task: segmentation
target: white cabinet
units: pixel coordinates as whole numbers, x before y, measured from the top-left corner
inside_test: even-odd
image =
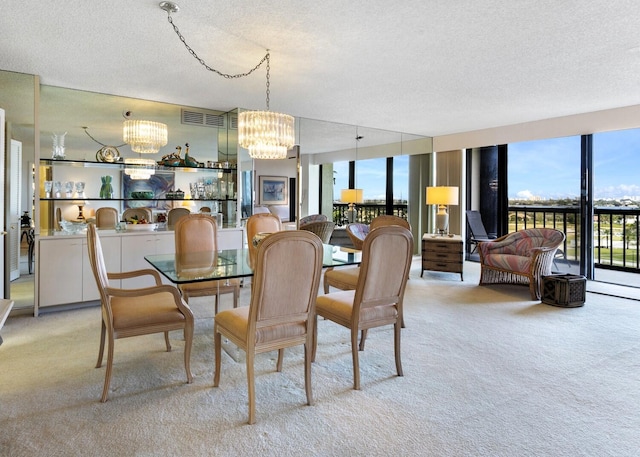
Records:
[[[89,260],[86,237],[71,237],[61,236],[41,239],[39,243],[40,252],[39,273],[39,295],[38,306],[43,307],[96,300],[100,299]],[[120,237],[100,237],[107,271],[120,271]],[[111,283],[115,287],[120,287],[120,281],[116,281]]]
[[[82,302],[82,293],[83,257],[82,253],[83,245],[82,238],[60,238],[55,239],[44,239],[39,242],[40,255],[39,270],[39,299],[38,306],[43,307],[69,303]]]
[[[143,257],[147,255],[160,254],[169,254],[175,252],[174,231],[168,232],[163,232],[144,234],[129,234],[122,237],[122,260],[121,265],[124,272],[143,269],[154,269]],[[155,284],[151,277],[142,277],[122,280],[122,288],[135,288],[148,287]],[[167,279],[163,278],[164,283],[171,284]]]

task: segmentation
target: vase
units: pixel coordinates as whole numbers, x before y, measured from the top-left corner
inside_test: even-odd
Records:
[[[112,182],[112,176],[107,175],[101,177],[102,185],[100,191],[100,198],[107,199],[111,199],[113,196],[113,190],[111,182]]]

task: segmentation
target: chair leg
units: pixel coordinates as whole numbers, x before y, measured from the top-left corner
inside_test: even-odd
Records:
[[[318,333],[317,329],[317,325],[318,319],[316,314],[314,317],[314,326],[312,338],[311,360],[311,362],[315,362],[317,346],[317,333]]]
[[[106,402],[108,398],[108,394],[112,372],[113,357],[114,347],[114,339],[112,335],[109,335],[109,345],[107,353],[107,365],[105,375],[105,380],[101,400],[102,403]]]
[[[103,319],[100,321],[102,322],[101,329],[100,343],[98,359],[97,361],[96,368],[101,368],[102,364],[105,342],[106,326]]]
[[[171,346],[169,337],[169,333],[170,332],[166,331],[164,333],[166,348],[167,348],[167,352],[170,352],[171,350]],[[186,338],[186,335],[185,336]]]
[[[187,383],[190,384],[193,382],[193,375],[191,371],[190,364],[190,360],[192,345],[194,331],[193,326],[193,321],[191,324],[185,326],[184,331],[185,342],[184,353],[184,361],[187,378]]]
[[[254,350],[246,350],[246,360],[247,378],[248,386],[249,408],[249,415],[248,424],[255,424],[255,387],[254,364]]]
[[[351,341],[352,351],[354,382],[354,390],[360,390],[360,378],[359,367],[358,344],[358,331],[356,327],[351,330]]]
[[[311,406],[314,402],[313,401],[312,391],[311,376],[311,354],[312,350],[310,338],[307,338],[307,342],[304,346],[305,356],[305,388],[307,399],[307,404]]]
[[[233,307],[236,308],[237,308],[239,299],[240,291],[240,287],[238,284],[234,289],[234,302]]]
[[[363,329],[362,331],[361,329],[361,336],[360,340],[359,349],[360,351],[364,351],[365,346],[365,342],[367,334],[367,329]]]
[[[323,280],[324,295],[329,293],[329,284],[327,280],[326,274],[329,270],[330,271],[334,269],[331,267],[329,267],[325,272]]]
[[[220,379],[221,357],[221,346],[222,338],[221,333],[218,332],[214,323],[214,342],[215,350],[214,348],[215,358],[215,364],[214,379],[213,383],[214,387],[218,387]]]
[[[394,323],[394,347],[396,367],[398,376],[403,376],[401,361],[401,326],[399,322]]]
[[[284,356],[284,349],[282,348],[281,347],[278,351],[278,356],[276,369],[278,373],[282,371],[283,360]]]

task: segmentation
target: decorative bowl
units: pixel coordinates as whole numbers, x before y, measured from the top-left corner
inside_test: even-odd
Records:
[[[158,224],[154,223],[150,223],[146,224],[126,224],[126,230],[129,231],[153,231],[157,229]]]
[[[71,234],[76,234],[85,232],[87,227],[87,223],[82,221],[73,221],[61,220],[60,223],[63,232]]]
[[[131,195],[131,198],[138,199],[151,199],[155,196],[153,191],[132,191],[130,195]]]

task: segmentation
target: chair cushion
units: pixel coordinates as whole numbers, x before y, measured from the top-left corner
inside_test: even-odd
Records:
[[[491,267],[509,271],[512,271],[522,273],[529,273],[531,266],[532,258],[528,256],[509,254],[491,254],[484,257],[484,264]]]
[[[351,289],[355,289],[358,281],[360,271],[360,267],[349,267],[347,268],[343,268],[337,269],[327,270],[325,274],[325,281],[331,282],[331,285],[338,284],[342,285],[344,287],[350,287]]]
[[[354,298],[355,294],[355,290],[347,290],[318,296],[316,303],[316,310],[317,314],[331,319],[339,323],[344,321],[349,322],[351,318]],[[395,305],[385,305],[372,307],[362,308],[360,314],[360,323],[362,324],[373,321],[397,316],[397,309]]]
[[[232,334],[237,338],[246,343],[247,339],[247,332],[249,313],[249,306],[236,308],[219,312],[215,317],[216,324],[223,328]],[[256,332],[256,344],[264,343],[274,341],[285,340],[289,338],[304,335],[306,331],[305,323],[297,323],[277,325],[268,327],[258,328]]]
[[[166,292],[161,292],[149,295],[128,297],[119,297],[113,296],[111,299],[111,305],[113,312],[113,325],[116,330],[127,329],[147,326],[155,324],[164,324],[174,322],[184,321],[185,317],[177,308],[173,294]]]

